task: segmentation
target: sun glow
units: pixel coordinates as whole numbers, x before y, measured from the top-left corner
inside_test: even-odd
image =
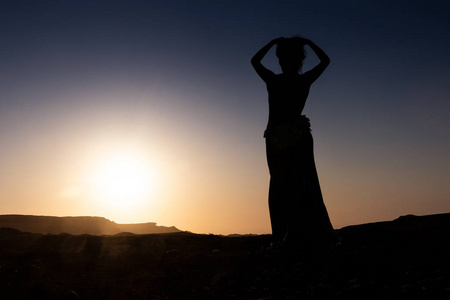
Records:
[[[155,174],[147,160],[136,155],[126,154],[117,154],[105,156],[96,164],[92,173],[91,182],[95,196],[102,204],[110,209],[121,210],[135,210],[147,205],[157,186],[155,182]]]

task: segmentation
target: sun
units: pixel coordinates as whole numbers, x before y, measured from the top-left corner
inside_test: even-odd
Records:
[[[107,206],[109,209],[124,210],[138,209],[149,201],[151,195],[156,188],[154,170],[146,159],[137,155],[128,153],[116,154],[104,155],[95,165],[91,177],[91,185],[96,199],[101,202],[103,206]]]

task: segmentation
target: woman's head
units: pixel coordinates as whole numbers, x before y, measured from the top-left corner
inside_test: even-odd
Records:
[[[304,44],[303,40],[299,37],[293,37],[291,38],[285,38],[279,42],[276,50],[276,54],[279,60],[279,63],[284,73],[290,73],[294,72],[297,73],[301,70],[306,54],[304,48]]]

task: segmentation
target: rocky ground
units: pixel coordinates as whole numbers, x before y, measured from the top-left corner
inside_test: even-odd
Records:
[[[75,291],[81,299],[345,299],[450,299],[450,214],[420,217],[408,216],[393,221],[347,227],[337,231],[343,243],[332,250],[318,249],[313,251],[270,253],[264,250],[270,244],[270,235],[254,236],[228,237],[187,233],[140,235],[94,236],[90,235],[45,235],[25,233],[10,229],[0,229],[0,299],[68,299],[74,295],[68,295],[68,291]]]

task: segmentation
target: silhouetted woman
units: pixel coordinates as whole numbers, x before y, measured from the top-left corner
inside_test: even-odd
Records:
[[[269,112],[268,124],[264,134],[266,142],[266,150],[268,165],[270,173],[269,206],[273,240],[273,245],[311,246],[332,244],[336,239],[322,196],[314,160],[313,149],[313,139],[311,134],[309,119],[301,115],[312,84],[328,66],[330,59],[321,49],[310,40],[298,37],[291,38],[278,38],[271,41],[255,54],[251,62],[258,75],[266,82],[268,92]],[[277,45],[276,53],[282,70],[282,74],[275,74],[261,65],[261,61],[273,45]],[[305,73],[300,73],[306,55],[304,45],[310,46],[320,60],[319,64]]]

